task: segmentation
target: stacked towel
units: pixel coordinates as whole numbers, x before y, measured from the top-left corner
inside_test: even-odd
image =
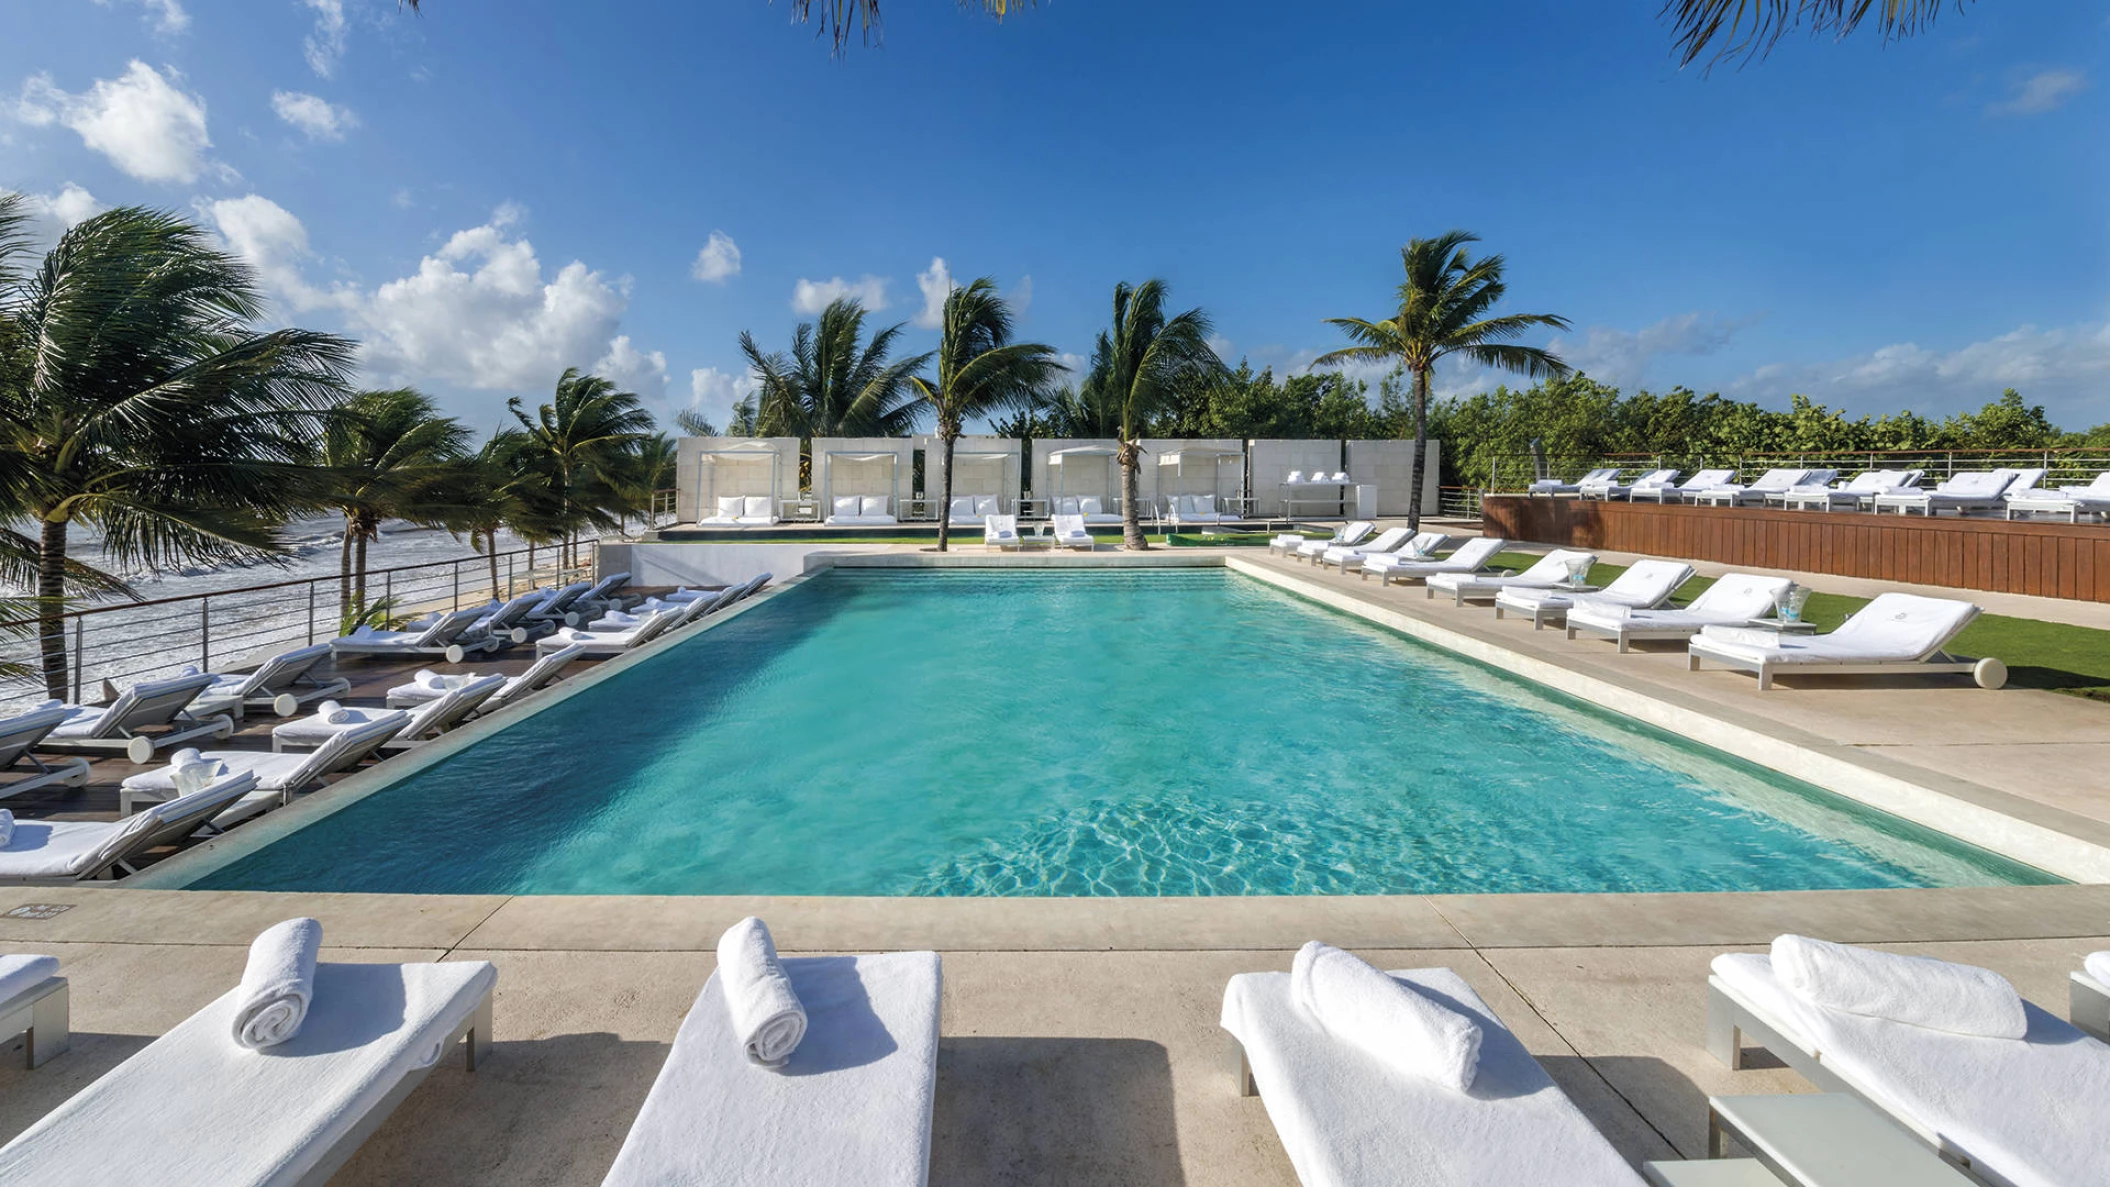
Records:
[[[345,724],[355,720],[353,712],[334,700],[325,700],[318,706],[317,719],[328,724]]]
[[[0,1002],[7,1001],[57,975],[61,965],[56,957],[44,955],[15,954],[0,956]]]
[[[2084,971],[2101,984],[2110,986],[2110,951],[2102,951],[2088,954],[2084,960]]]
[[[11,810],[0,809],[0,848],[4,848],[11,842],[15,827],[15,821]]]
[[[2022,1039],[2029,1028],[2021,997],[2007,980],[1989,970],[1922,957],[1905,956],[1785,934],[1773,941],[1771,956],[1775,974],[1784,988],[1809,1004],[1853,1014],[1876,1017],[1936,1031],[1981,1037]]]
[[[251,946],[248,962],[238,989],[234,1023],[234,1040],[241,1046],[255,1050],[287,1042],[301,1030],[313,995],[317,959],[321,938],[321,925],[313,918],[295,918],[278,923],[262,932]]]
[[[1475,1021],[1449,1009],[1350,954],[1314,940],[1298,952],[1291,972],[1291,994],[1332,1036],[1364,1050],[1395,1069],[1462,1093],[1470,1089],[1478,1066],[1481,1032]]]
[[[190,794],[211,785],[226,769],[224,762],[216,759],[206,759],[195,748],[186,748],[171,755],[170,777],[179,794]]]
[[[806,1034],[808,1017],[779,961],[771,935],[762,920],[751,916],[732,926],[718,943],[718,977],[722,980],[733,1029],[751,1061],[766,1068],[782,1068]]]

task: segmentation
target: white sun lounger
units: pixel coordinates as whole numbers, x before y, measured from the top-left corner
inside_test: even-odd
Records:
[[[784,1070],[774,1071],[751,1064],[731,1025],[720,978],[714,972],[686,1017],[603,1187],[758,1187],[763,1184],[922,1187],[927,1182],[940,1020],[941,965],[934,951],[874,955],[784,959],[781,963],[808,1015],[808,1030]]]
[[[1441,532],[1421,532],[1408,536],[1405,529],[1392,529],[1365,547],[1333,548],[1320,555],[1320,567],[1337,566],[1345,573],[1359,570],[1373,557],[1390,555],[1405,559],[1434,560],[1436,552],[1448,546],[1451,538]],[[1401,534],[1398,539],[1388,539],[1395,530]]]
[[[408,721],[382,748],[386,750],[404,749],[432,739],[466,720],[503,686],[506,678],[496,673],[474,678],[408,710]],[[369,724],[386,715],[402,711],[393,707],[386,709],[345,708],[342,721],[327,721],[319,714],[280,724],[272,730],[272,746],[275,753],[317,749],[338,735]]]
[[[213,750],[201,752],[201,759],[222,763],[230,774],[249,774],[255,777],[254,788],[213,817],[211,825],[222,829],[291,801],[296,793],[330,774],[349,769],[379,752],[383,745],[408,723],[409,713],[396,711],[379,715],[376,720],[334,736],[316,750],[303,753],[265,753],[254,751]],[[173,765],[131,775],[120,784],[120,811],[128,815],[143,806],[171,801],[178,795]]]
[[[54,785],[85,786],[90,777],[90,765],[85,759],[71,758],[55,766],[46,763],[32,753],[33,747],[68,717],[65,706],[52,706],[0,720],[0,773],[11,771],[25,761],[32,770],[28,776],[0,784],[0,799]]]
[[[1693,575],[1692,566],[1683,563],[1658,560],[1642,560],[1636,562],[1600,591],[1588,594],[1574,594],[1554,589],[1503,588],[1496,593],[1495,614],[1499,620],[1506,612],[1529,616],[1535,629],[1542,629],[1546,621],[1564,617],[1580,599],[1639,610],[1659,606]]]
[[[555,589],[540,591],[543,596],[542,602],[527,614],[530,620],[554,625],[567,624],[566,620],[576,602],[593,587],[593,582],[577,581]]]
[[[1468,601],[1491,601],[1502,589],[1546,589],[1567,582],[1570,561],[1595,563],[1597,554],[1556,548],[1542,557],[1522,572],[1508,576],[1495,576],[1472,572],[1431,573],[1425,580],[1425,595],[1433,599],[1439,590],[1454,596],[1454,604],[1462,606]]]
[[[1313,555],[1304,556],[1319,567],[1346,566],[1352,558],[1354,565],[1359,568],[1364,557],[1395,552],[1415,534],[1408,527],[1391,527],[1364,544],[1330,546]]]
[[[1732,483],[1737,474],[1734,469],[1712,469],[1699,471],[1681,484],[1644,487],[1638,483],[1627,491],[1629,501],[1651,500],[1660,503],[1675,503],[1694,500],[1701,491],[1713,489]]]
[[[1636,488],[1648,489],[1667,488],[1675,485],[1680,471],[1674,469],[1657,469],[1646,473],[1630,484],[1621,484],[1615,477],[1598,482],[1579,485],[1578,496],[1585,499],[1594,498],[1605,501],[1615,498],[1627,498],[1631,502],[1631,493]]]
[[[171,798],[115,822],[19,820],[7,846],[0,847],[0,884],[61,884],[135,871],[134,859],[159,846],[174,844],[208,826],[213,817],[256,788],[254,774],[233,771],[197,792]]]
[[[1096,544],[1086,525],[1084,516],[1077,514],[1059,514],[1051,517],[1050,528],[1056,547],[1084,551],[1092,551]]]
[[[1450,556],[1435,560],[1419,559],[1402,556],[1397,553],[1370,557],[1365,560],[1360,570],[1364,580],[1373,573],[1380,576],[1382,584],[1389,584],[1395,579],[1403,582],[1423,579],[1441,573],[1473,574],[1485,567],[1509,543],[1506,539],[1484,536],[1467,539]]]
[[[489,1052],[495,967],[481,960],[420,964],[321,963],[316,966],[312,1003],[297,1036],[260,1052],[240,1047],[232,1039],[239,989],[223,995],[60,1105],[0,1150],[0,1182],[55,1184],[150,1182],[157,1187],[321,1187],[460,1040],[465,1042],[471,1072]]]
[[[1615,481],[1619,472],[1619,467],[1605,467],[1591,470],[1573,483],[1554,479],[1542,479],[1529,484],[1526,489],[1528,495],[1540,495],[1577,494],[1586,485],[1593,485]]]
[[[2046,474],[2044,470],[2000,469],[1954,475],[1931,489],[1877,495],[1871,502],[1877,514],[1888,508],[1904,515],[1916,511],[1929,517],[1947,509],[1955,512],[2006,510],[2005,493],[2010,490],[2027,491]]]
[[[1482,1036],[1472,1089],[1464,1093],[1396,1071],[1367,1052],[1330,1034],[1292,996],[1290,974],[1277,972],[1234,975],[1226,988],[1221,1023],[1241,1049],[1240,1091],[1259,1096],[1303,1187],[1373,1187],[1380,1184],[1439,1184],[1446,1187],[1642,1187],[1643,1180],[1566,1096],[1478,995],[1450,968],[1391,971],[1390,977],[1477,1022]]]
[[[1982,1181],[2002,1187],[2076,1187],[2110,1182],[2103,1118],[2110,1115],[2110,1048],[2026,1001],[2027,1031],[2022,1040],[1965,1036],[1809,1004],[1783,988],[1764,954],[1726,954],[1715,958],[1709,981],[1708,1049],[1731,1068],[1740,1067],[1745,1039],[1770,1051],[1822,1090],[1854,1094]]]
[[[23,954],[0,956],[0,1042],[21,1035],[24,1040],[26,1067],[34,1069],[70,1048],[70,1020],[69,987],[66,978],[50,970],[58,963],[54,957]]]
[[[536,643],[538,654],[548,654],[573,646],[582,647],[584,656],[607,656],[620,654],[649,642],[684,618],[688,611],[663,611],[650,612],[635,626],[613,631],[600,631],[570,627],[563,628]]]
[[[465,643],[493,639],[499,648],[512,644],[523,644],[554,629],[557,623],[534,617],[536,611],[549,597],[545,591],[529,591],[502,603],[487,604],[485,615],[474,622],[463,632],[462,639]]]
[[[352,685],[345,679],[322,680],[313,676],[313,669],[332,655],[329,644],[315,644],[273,655],[252,672],[230,674],[208,673],[214,680],[191,705],[192,712],[206,714],[225,713],[239,719],[249,710],[268,711],[282,717],[291,716],[305,703],[346,693]]]
[[[1973,660],[1948,656],[1943,649],[1982,612],[1973,603],[1892,592],[1879,595],[1828,635],[1781,635],[1752,628],[1707,626],[1689,643],[1688,670],[1699,671],[1703,661],[1758,674],[1760,690],[1769,689],[1777,673],[1882,675],[1899,674],[1969,674],[1980,687],[1996,689],[2005,684],[2006,666],[1992,657]]]
[[[477,714],[492,712],[515,699],[546,687],[574,660],[584,654],[583,647],[569,647],[540,656],[523,674],[506,678],[496,692],[476,710]],[[445,696],[452,688],[436,687],[415,680],[392,688],[385,694],[388,708],[410,709]],[[480,674],[466,673],[471,679]]]
[[[1730,572],[1719,578],[1683,609],[1635,609],[1593,602],[1593,595],[1585,595],[1566,613],[1567,638],[1574,639],[1580,633],[1591,633],[1615,640],[1621,653],[1629,652],[1632,640],[1690,639],[1708,625],[1738,626],[1771,613],[1778,595],[1792,585],[1791,579]]]
[[[1846,483],[1834,486],[1807,483],[1794,487],[1776,498],[1784,508],[1806,510],[1814,508],[1828,512],[1841,507],[1858,508],[1870,505],[1877,496],[1907,491],[1915,485],[1922,474],[1920,470],[1872,470],[1862,472]]]
[[[1793,468],[1775,468],[1767,471],[1749,485],[1740,485],[1730,482],[1694,492],[1691,497],[1695,503],[1735,506],[1760,503],[1770,494],[1782,494],[1796,486],[1816,482],[1829,483],[1837,471],[1816,471]]]
[[[631,574],[627,571],[620,571],[601,579],[590,587],[574,601],[564,621],[570,626],[591,618],[616,604],[619,599],[618,592],[630,582]]]
[[[496,650],[500,645],[497,639],[489,636],[473,641],[463,639],[468,628],[487,613],[484,607],[475,607],[437,615],[428,623],[401,630],[387,630],[361,626],[350,635],[334,639],[330,645],[336,658],[367,656],[440,656],[450,663],[460,663],[467,653]]]
[[[1021,547],[1017,524],[1017,516],[993,514],[983,517],[981,522],[984,530],[983,542],[986,547],[1015,550]]]
[[[1278,534],[1270,541],[1270,551],[1290,555],[1303,555],[1306,548],[1314,550],[1308,555],[1317,555],[1324,552],[1326,548],[1340,546],[1354,546],[1369,538],[1376,531],[1373,521],[1351,521],[1336,531],[1332,537],[1322,540],[1314,540],[1295,532]]]
[[[2012,485],[2003,497],[2007,519],[2013,519],[2016,512],[2064,514],[2070,522],[2078,522],[2078,517],[2083,514],[2099,517],[2110,514],[2110,471],[2103,471],[2089,484],[2064,486],[2055,491]]]
[[[2098,1040],[2110,1044],[2110,986],[2096,979],[2085,969],[2072,971],[2069,980],[2069,1022]]]
[[[122,755],[134,763],[148,763],[157,752],[206,736],[224,739],[234,733],[234,721],[226,715],[193,716],[188,708],[215,679],[208,674],[194,674],[163,680],[139,682],[126,689],[110,705],[98,707],[62,706],[68,716],[36,745],[44,752]]]

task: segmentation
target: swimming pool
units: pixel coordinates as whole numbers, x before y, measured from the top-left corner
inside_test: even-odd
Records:
[[[204,876],[197,888],[457,893],[892,895],[1213,895],[1770,890],[2056,882],[2049,875],[1571,700],[1221,569],[1032,571],[834,569]]]

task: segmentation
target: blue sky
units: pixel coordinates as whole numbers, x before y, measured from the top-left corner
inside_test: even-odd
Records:
[[[16,6],[0,49],[0,186],[31,194],[51,232],[99,207],[136,202],[190,211],[258,265],[282,319],[360,336],[369,383],[418,383],[480,426],[495,423],[506,395],[543,395],[565,364],[603,368],[669,411],[695,402],[719,419],[746,380],[735,343],[742,328],[773,349],[830,293],[859,291],[912,328],[946,277],[993,276],[1024,307],[1023,333],[1081,358],[1105,316],[1113,283],[1156,275],[1215,317],[1225,355],[1289,370],[1337,343],[1325,316],[1384,316],[1405,239],[1463,225],[1510,258],[1510,311],[1562,313],[1576,324],[1554,346],[1588,372],[1624,386],[1684,384],[1783,405],[1792,391],[1857,412],[1973,407],[2014,385],[2073,428],[2110,420],[2103,51],[2110,26],[2098,4],[1976,4],[1911,42],[1788,40],[1762,63],[1679,71],[1653,1],[1621,5],[1539,0],[1334,8],[1275,2],[1059,0],[999,25],[940,0],[886,0],[885,45],[839,59],[764,0],[598,4],[544,0],[432,0],[421,18],[380,0],[54,0]],[[1453,370],[1444,387],[1474,391],[1492,378]]]

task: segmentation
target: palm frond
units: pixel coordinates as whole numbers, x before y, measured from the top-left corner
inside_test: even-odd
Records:
[[[1672,23],[1681,65],[1689,65],[1712,51],[1711,61],[1740,56],[1747,61],[1763,57],[1789,33],[1805,26],[1813,36],[1845,37],[1873,17],[1884,41],[1906,38],[1932,25],[1945,5],[1943,0],[1667,0],[1661,14]],[[1961,12],[1967,0],[1954,0],[1955,7]]]

